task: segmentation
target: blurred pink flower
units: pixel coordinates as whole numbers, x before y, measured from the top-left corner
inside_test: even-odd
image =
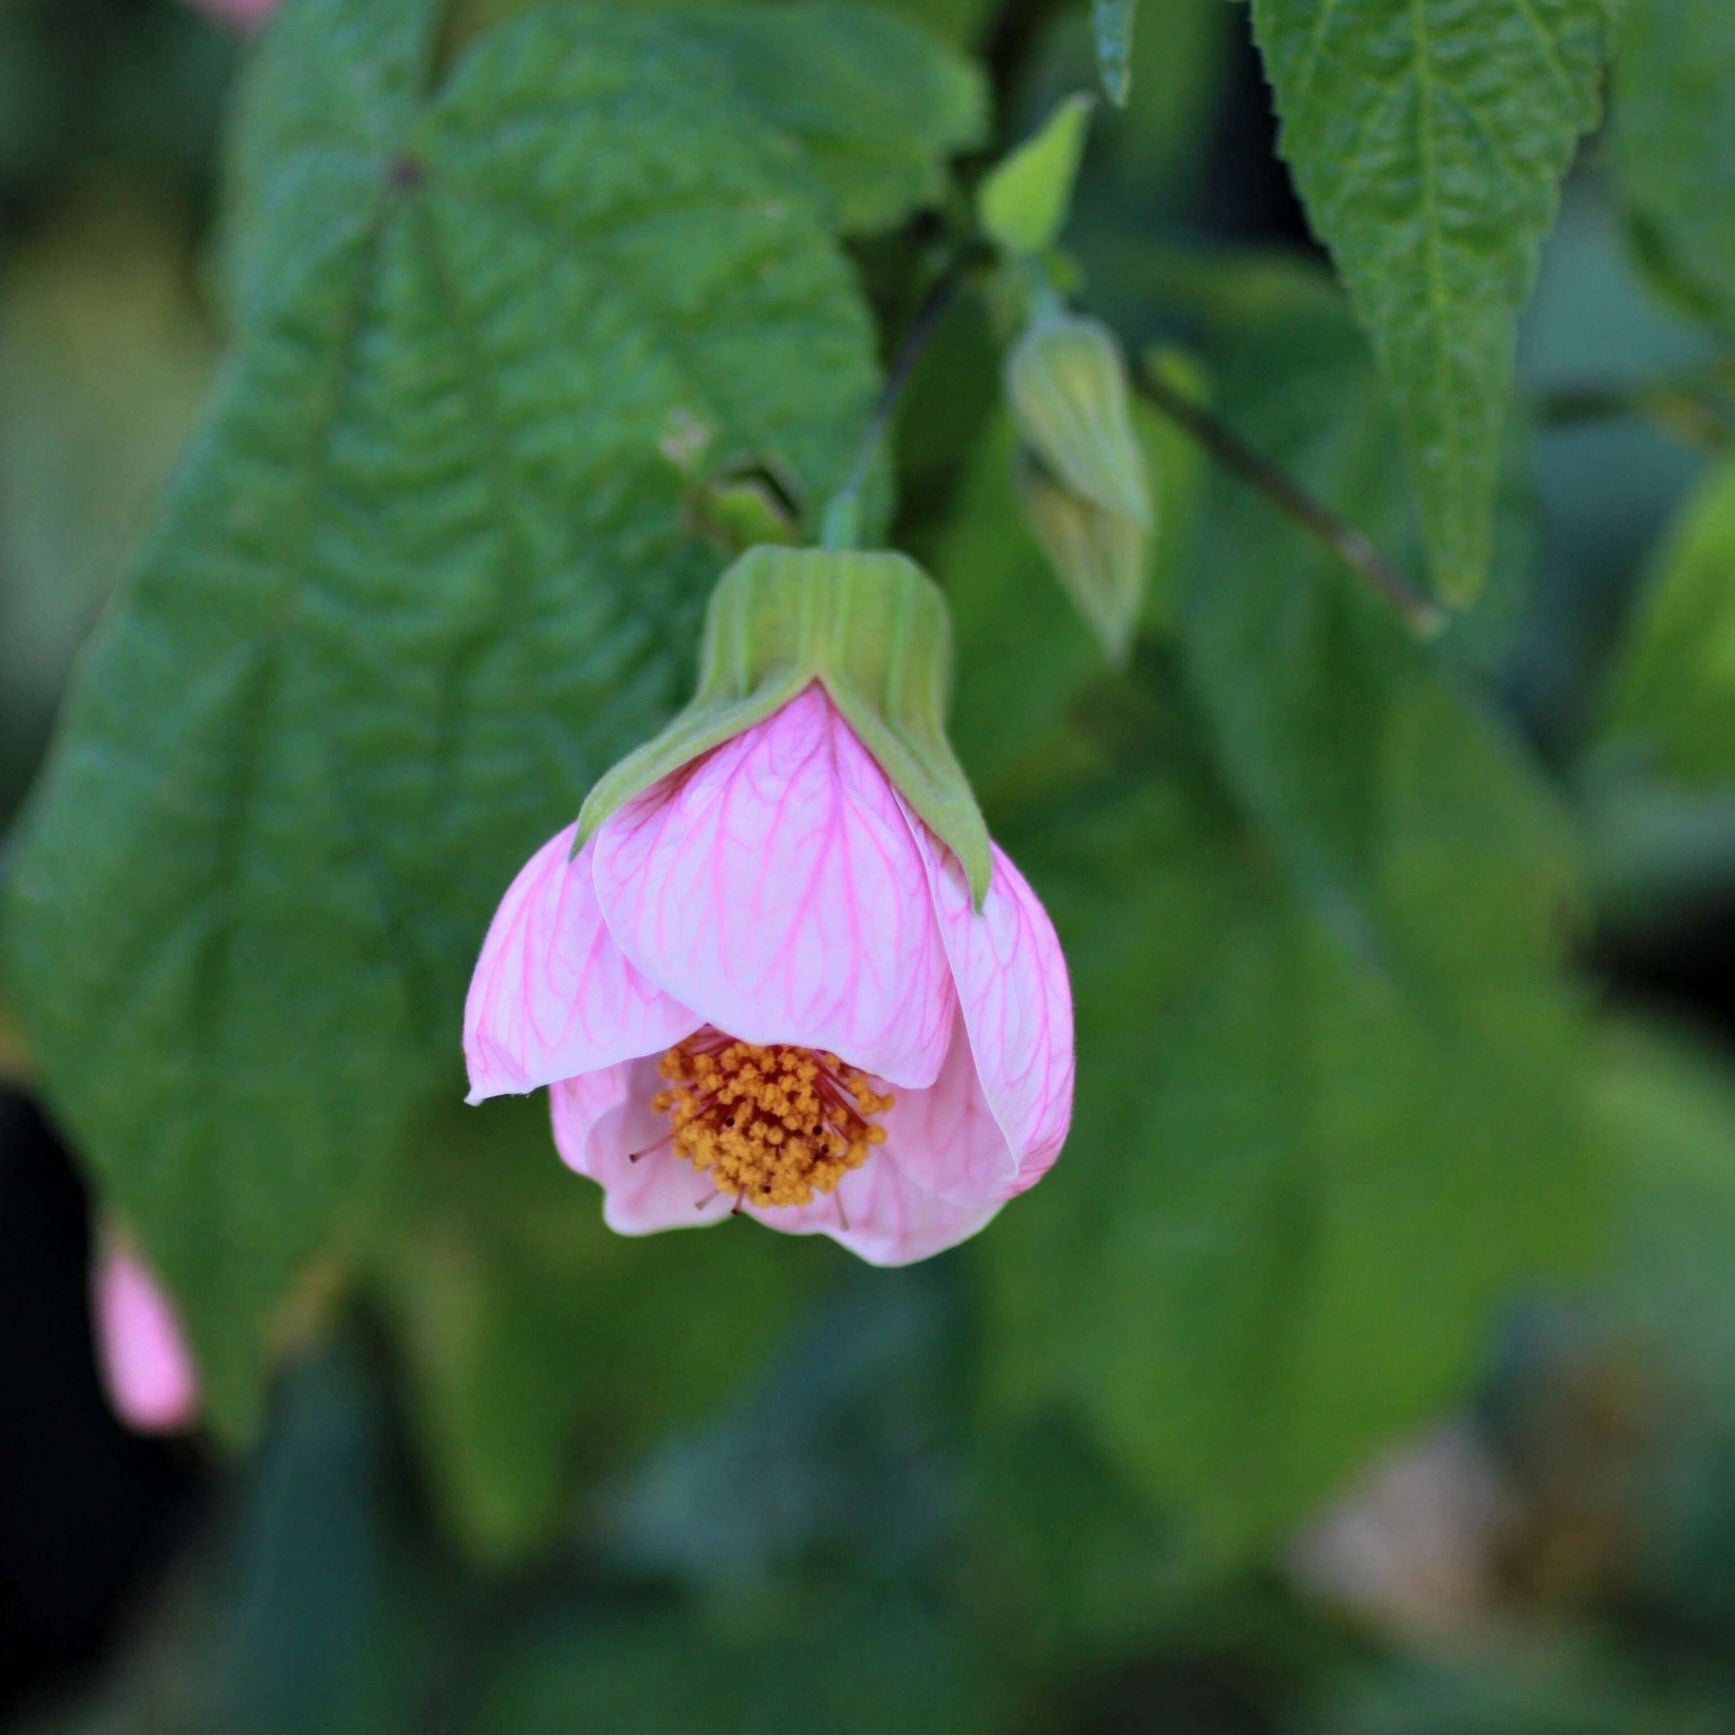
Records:
[[[195,1421],[199,1402],[196,1375],[171,1304],[144,1263],[123,1239],[112,1234],[105,1236],[93,1276],[93,1303],[100,1365],[112,1405],[123,1421],[142,1433],[170,1433],[185,1430]]]
[[[555,1140],[566,1163],[605,1188],[605,1221],[627,1235],[711,1223],[736,1210],[787,1233],[825,1233],[876,1265],[917,1261],[969,1237],[1048,1169],[1068,1132],[1073,1088],[1072,1006],[1063,957],[1047,915],[1013,864],[995,848],[992,884],[978,913],[959,862],[912,811],[817,683],[774,713],[616,809],[574,858],[570,826],[533,856],[506,894],[484,944],[465,1010],[471,1102],[551,1084]]]
[[[278,0],[188,0],[189,4],[224,22],[246,29],[255,28],[265,20],[278,4]]]

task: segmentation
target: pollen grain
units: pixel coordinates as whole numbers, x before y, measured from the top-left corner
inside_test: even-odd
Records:
[[[659,1060],[659,1072],[669,1083],[652,1100],[653,1111],[670,1116],[672,1151],[706,1173],[719,1192],[758,1207],[804,1205],[833,1190],[886,1136],[876,1119],[892,1107],[894,1098],[875,1090],[865,1074],[829,1053],[788,1045],[756,1046],[707,1029],[669,1049]]]

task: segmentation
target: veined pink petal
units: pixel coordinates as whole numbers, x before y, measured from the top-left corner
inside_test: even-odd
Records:
[[[996,1213],[1000,1196],[961,1203],[945,1200],[915,1181],[895,1153],[907,1139],[927,1162],[925,1140],[971,1114],[964,1106],[975,1094],[974,1128],[1004,1151],[1004,1142],[974,1087],[967,1048],[958,1072],[932,1089],[909,1091],[887,1116],[888,1140],[832,1194],[821,1196],[805,1207],[746,1208],[761,1224],[789,1234],[827,1234],[870,1263],[891,1266],[924,1259],[973,1235]],[[560,1082],[550,1091],[555,1142],[568,1165],[604,1187],[604,1221],[619,1233],[634,1235],[713,1224],[733,1211],[735,1200],[714,1190],[705,1174],[674,1154],[667,1141],[669,1122],[648,1106],[662,1083],[653,1060],[646,1059]]]
[[[118,1238],[110,1236],[103,1243],[93,1277],[93,1304],[100,1366],[113,1407],[122,1420],[139,1432],[174,1433],[192,1426],[198,1411],[198,1381],[172,1306],[141,1259]]]
[[[946,1161],[941,1185],[950,1193],[976,1197],[986,1188],[1005,1198],[1034,1184],[1054,1161],[1070,1125],[1074,1077],[1074,1033],[1071,995],[1063,953],[1046,911],[1008,857],[995,845],[992,883],[980,914],[973,909],[968,883],[956,858],[911,815],[911,826],[923,845],[933,899],[981,1089],[1009,1148],[1004,1158],[995,1158],[983,1140],[972,1145],[964,1162]],[[992,1172],[997,1161],[1007,1165],[997,1176]]]
[[[644,1059],[558,1082],[550,1092],[555,1143],[567,1165],[603,1185],[605,1223],[619,1234],[642,1235],[668,1229],[707,1226],[730,1212],[734,1201],[721,1195],[690,1163],[674,1155],[667,1142],[669,1121],[651,1111],[650,1101],[662,1084],[654,1059]]]
[[[789,1043],[828,1051],[899,1086],[920,1087],[938,1076],[953,1026],[950,972],[927,885],[925,862],[895,790],[817,684],[765,720],[610,815],[594,838],[596,896],[618,946],[643,974],[719,1029],[754,1044]]]
[[[944,1200],[919,1185],[891,1153],[888,1145],[877,1148],[863,1165],[844,1177],[834,1193],[818,1197],[805,1206],[748,1207],[748,1213],[766,1226],[788,1234],[826,1234],[871,1265],[892,1267],[917,1262],[950,1248],[977,1233],[998,1212],[999,1201],[962,1205]]]
[[[967,1207],[998,1204],[1018,1191],[1016,1162],[982,1087],[961,1010],[955,1016],[953,1040],[939,1078],[925,1090],[895,1091],[893,1107],[881,1118],[887,1142],[869,1158],[870,1164],[886,1153],[927,1192],[951,1203]]]
[[[592,845],[568,860],[576,827],[571,825],[544,845],[519,873],[504,897],[485,940],[465,1005],[464,1042],[473,1104],[502,1093],[519,1093],[670,1047],[703,1021],[648,982],[617,948],[602,918],[592,882]]]

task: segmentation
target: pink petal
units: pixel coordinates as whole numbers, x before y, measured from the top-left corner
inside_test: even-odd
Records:
[[[464,1035],[473,1104],[500,1093],[524,1093],[545,1084],[665,1049],[695,1030],[702,1020],[647,982],[615,945],[603,921],[593,886],[591,846],[569,861],[575,826],[568,826],[533,856],[508,889],[487,934],[466,1001]]]
[[[170,1433],[185,1430],[195,1421],[198,1408],[197,1378],[172,1306],[145,1265],[122,1241],[112,1237],[105,1241],[94,1273],[93,1301],[100,1366],[113,1407],[124,1422],[139,1432]]]
[[[1047,913],[1011,860],[995,845],[992,883],[980,914],[974,910],[965,874],[954,856],[911,815],[912,829],[923,842],[933,899],[981,1089],[1010,1149],[998,1158],[979,1140],[960,1159],[946,1159],[943,1178],[918,1169],[925,1182],[966,1197],[997,1189],[1001,1198],[1025,1189],[1041,1177],[1060,1150],[1070,1124],[1074,1077],[1074,1039],[1071,995],[1063,953]]]
[[[1017,1191],[1017,1164],[983,1091],[961,1010],[955,1015],[953,1040],[939,1078],[927,1090],[893,1090],[894,1104],[881,1120],[888,1138],[880,1151],[890,1154],[905,1173],[916,1178],[927,1193],[960,1206],[997,1205]]]
[[[876,1149],[862,1166],[846,1175],[833,1194],[816,1197],[809,1205],[766,1208],[748,1207],[748,1213],[766,1226],[788,1234],[826,1234],[868,1263],[882,1267],[910,1264],[942,1252],[974,1235],[998,1212],[999,1201],[962,1205],[943,1200],[917,1183],[890,1152],[889,1144]]]
[[[602,913],[621,950],[652,980],[722,1031],[756,1044],[791,1043],[827,1051],[901,1086],[922,1087],[937,1077],[950,1039],[953,1001],[946,955],[934,918],[924,859],[894,789],[820,688],[812,685],[780,711],[619,809],[601,825],[595,839],[595,882]]]
[[[654,1060],[644,1059],[558,1082],[550,1092],[555,1143],[567,1165],[604,1186],[604,1221],[619,1234],[642,1235],[668,1229],[707,1226],[730,1212],[733,1201],[717,1193],[706,1178],[667,1146],[668,1119],[652,1112],[649,1102],[662,1084]]]
[[[648,1106],[662,1081],[648,1058],[559,1082],[550,1090],[555,1141],[567,1165],[604,1187],[604,1219],[618,1233],[635,1235],[714,1224],[732,1212],[734,1202],[664,1143],[669,1123]],[[928,1101],[941,1086],[932,1091],[912,1091],[887,1115],[888,1141],[832,1193],[803,1207],[747,1208],[764,1226],[790,1234],[827,1234],[870,1263],[889,1266],[917,1262],[975,1234],[998,1210],[999,1198],[959,1204],[942,1199],[912,1180],[895,1155],[896,1142],[911,1128],[923,1139],[954,1110],[942,1109],[936,1119]],[[1002,1150],[1005,1146],[984,1107],[978,1115]],[[947,1088],[946,1099],[969,1099],[970,1091]],[[970,1076],[966,1050],[963,1074]]]

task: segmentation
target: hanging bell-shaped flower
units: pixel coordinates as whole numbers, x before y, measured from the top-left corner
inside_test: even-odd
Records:
[[[577,822],[549,840],[508,889],[482,949],[464,1017],[472,1100],[550,1086],[556,1145],[570,1166],[603,1186],[605,1221],[624,1234],[703,1225],[738,1212],[786,1233],[829,1235],[876,1265],[919,1260],[969,1236],[1048,1169],[1067,1133],[1073,1084],[1072,1012],[1064,962],[1047,914],[1014,866],[993,844],[943,731],[952,650],[945,602],[920,569],[898,554],[757,548],[723,576],[707,617],[698,692],[666,730],[601,779]]]

